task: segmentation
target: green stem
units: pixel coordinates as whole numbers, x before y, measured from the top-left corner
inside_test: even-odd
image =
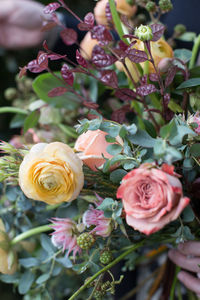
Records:
[[[60,129],[62,131],[68,136],[73,138],[77,139],[78,135],[74,129],[75,128],[72,128],[69,126],[61,124],[57,124],[57,125]]]
[[[44,232],[50,231],[53,229],[49,226],[50,224],[48,225],[45,225],[34,228],[20,234],[13,239],[11,241],[11,245],[14,245],[21,241],[34,235],[37,234]]]
[[[192,54],[189,64],[189,69],[193,68],[195,64],[196,59],[200,45],[200,33],[196,38],[194,42],[193,48],[192,50]]]
[[[67,300],[72,300],[76,298],[83,290],[85,290],[90,283],[94,281],[97,277],[111,268],[115,265],[132,252],[136,250],[138,248],[144,245],[144,241],[142,241],[138,243],[131,247],[126,251],[119,256],[109,264],[100,270],[95,274],[83,285]]]
[[[28,115],[28,112],[26,110],[14,107],[4,106],[6,107],[1,107],[0,109],[0,113],[16,113],[21,114]]]
[[[176,288],[177,279],[177,275],[179,272],[181,268],[177,266],[176,267],[175,276],[174,277],[170,293],[170,297],[169,300],[174,300],[175,286]]]

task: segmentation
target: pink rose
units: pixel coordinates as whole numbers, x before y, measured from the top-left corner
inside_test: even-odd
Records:
[[[148,164],[143,164],[137,169],[135,169],[127,174],[123,179],[121,184],[117,192],[117,197],[122,199],[126,216],[127,224],[135,229],[148,235],[158,231],[171,221],[176,220],[182,211],[189,203],[190,199],[186,197],[183,197],[182,186],[180,180],[178,179],[173,171],[173,166],[163,165],[162,169],[157,169],[154,165]]]
[[[109,134],[105,132],[98,129],[98,130],[93,131],[89,130],[87,132],[80,135],[77,140],[74,147],[75,150],[80,153],[78,154],[80,159],[84,162],[84,164],[88,166],[91,170],[95,171],[106,162],[102,155],[104,155],[105,158],[110,159],[114,156],[110,154],[106,151],[106,149],[111,143],[107,142],[105,138],[105,136]],[[118,136],[117,140],[121,145],[122,141],[121,140]]]

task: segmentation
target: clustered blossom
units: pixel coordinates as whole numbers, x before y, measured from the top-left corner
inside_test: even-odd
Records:
[[[68,218],[52,218],[51,222],[54,223],[50,226],[55,230],[52,234],[52,242],[55,247],[64,249],[63,250],[63,251],[68,250],[67,253],[67,257],[72,251],[74,259],[77,253],[81,254],[81,248],[77,245],[76,230],[77,232],[76,224],[74,221]]]
[[[90,204],[89,210],[86,211],[83,216],[83,222],[86,227],[95,226],[95,228],[90,232],[95,232],[95,234],[104,237],[108,237],[111,233],[112,230],[111,219],[104,216],[104,212],[100,210],[96,209],[91,205]]]

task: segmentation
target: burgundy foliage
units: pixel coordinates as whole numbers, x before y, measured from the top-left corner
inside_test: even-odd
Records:
[[[26,67],[26,70],[27,68],[30,72],[35,73],[39,73],[45,70],[46,70],[46,66],[44,67],[40,67],[38,64],[38,63],[37,59],[30,61]]]
[[[48,92],[48,97],[53,97],[60,96],[67,92],[67,88],[63,87],[57,87],[55,88],[54,88]]]
[[[136,93],[141,96],[146,96],[154,92],[156,92],[156,87],[152,84],[145,84],[143,85],[142,85],[138,87],[137,86]]]
[[[137,94],[135,92],[128,88],[120,88],[122,89],[117,89],[116,93],[115,94],[116,97],[124,101],[131,101],[135,99],[136,97],[137,99]]]
[[[48,54],[46,52],[40,51],[39,52],[37,58],[37,63],[39,67],[39,68],[46,69],[48,68]]]
[[[111,120],[112,120],[121,124],[125,123],[127,121],[126,116],[127,113],[131,111],[131,109],[130,105],[125,105],[119,109],[115,110],[112,114],[111,116]]]
[[[107,28],[103,25],[96,25],[98,26],[94,26],[93,30],[91,32],[91,36],[93,39],[97,39],[102,45],[106,45],[112,41],[113,39],[111,34]]]
[[[153,24],[149,26],[151,27],[152,30],[153,34],[152,42],[153,40],[154,42],[160,39],[164,33],[165,29],[165,26],[161,24]]]
[[[127,55],[130,60],[135,63],[139,63],[144,62],[149,59],[148,58],[148,57],[145,51],[143,51],[135,49],[131,49],[127,51]]]
[[[109,3],[108,1],[105,8],[105,14],[108,21],[110,24],[112,21],[112,16]]]
[[[50,14],[57,10],[61,5],[57,2],[52,2],[54,3],[51,3],[44,7],[43,13],[44,12],[46,14]]]
[[[64,64],[61,69],[61,73],[62,77],[66,83],[70,85],[71,86],[73,86],[74,79],[74,75],[73,74],[70,70],[67,64]]]
[[[87,62],[82,56],[78,50],[76,50],[76,59],[78,64],[84,68],[87,68],[88,67],[88,63]]]
[[[102,49],[101,53],[96,53],[99,51],[94,51],[92,54],[92,61],[96,67],[101,68],[107,67],[111,65],[118,60],[113,56],[109,54],[108,54]]]
[[[87,31],[92,29],[94,25],[94,21],[95,21],[93,13],[91,13],[91,12],[87,14],[84,19],[84,22],[79,23],[78,26],[79,30],[83,31]]]
[[[165,79],[165,87],[168,87],[173,81],[177,71],[177,67],[176,66],[172,66],[168,71],[167,75]]]
[[[109,86],[115,89],[118,88],[118,81],[117,76],[115,72],[111,70],[103,70],[105,71],[101,71],[101,75],[100,79],[104,84]]]
[[[73,45],[75,43],[76,43],[78,36],[77,32],[74,29],[70,28],[66,28],[60,32],[60,35],[64,43],[68,46]]]
[[[157,82],[159,79],[157,74],[155,73],[150,73],[149,75],[149,79],[153,82]]]

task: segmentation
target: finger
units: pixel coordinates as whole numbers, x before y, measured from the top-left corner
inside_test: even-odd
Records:
[[[178,249],[182,254],[189,255],[200,256],[200,242],[195,241],[192,241],[188,242],[181,243],[178,245]]]
[[[177,250],[170,250],[168,254],[169,258],[176,264],[182,268],[188,270],[188,271],[197,272],[195,273],[200,272],[200,267],[198,266],[200,263],[200,256],[199,258],[193,257],[195,258],[189,258],[186,256],[182,254]]]
[[[200,279],[198,279],[186,272],[182,271],[180,272],[179,272],[178,276],[177,276],[180,281],[189,289],[196,293],[198,296],[200,293]]]

